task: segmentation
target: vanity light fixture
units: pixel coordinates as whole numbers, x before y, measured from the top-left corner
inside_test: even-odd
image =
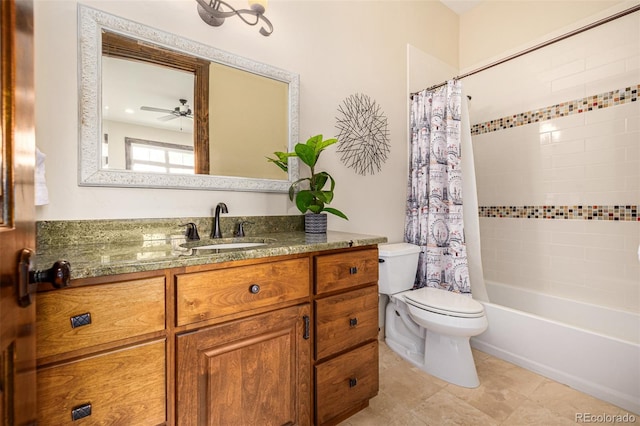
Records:
[[[243,21],[249,25],[257,25],[261,19],[268,28],[267,30],[264,26],[258,31],[264,36],[269,36],[273,31],[273,25],[264,15],[267,0],[249,0],[250,9],[243,9],[237,10],[227,3],[221,0],[196,0],[198,4],[198,12],[203,21],[212,26],[221,26],[224,22],[225,18],[237,15]],[[255,21],[253,19],[249,20],[245,16],[254,17]]]

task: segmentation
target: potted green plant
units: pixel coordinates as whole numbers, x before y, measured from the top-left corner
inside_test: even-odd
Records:
[[[310,176],[298,179],[289,187],[289,197],[292,202],[295,198],[295,203],[300,212],[305,214],[305,232],[312,233],[326,233],[326,214],[321,214],[326,212],[348,220],[347,216],[339,210],[328,206],[334,198],[335,179],[325,171],[316,172],[315,167],[320,155],[325,148],[336,143],[338,139],[329,139],[323,140],[323,135],[317,135],[310,138],[304,143],[295,144],[294,152],[274,152],[275,158],[267,157],[268,161],[273,162],[284,171],[288,172],[288,158],[297,157],[310,168]]]

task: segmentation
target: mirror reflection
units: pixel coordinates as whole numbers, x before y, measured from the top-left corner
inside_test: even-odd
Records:
[[[287,151],[288,129],[287,115],[288,107],[288,84],[218,64],[211,64],[210,70],[209,139],[210,174],[230,176],[282,179],[283,173],[264,159],[271,154],[275,151]]]
[[[290,183],[297,178],[297,165],[293,161],[288,176],[264,160],[275,151],[291,151],[297,140],[298,76],[291,73],[129,21],[79,4],[80,24],[80,104],[81,118],[80,185],[92,185],[218,189],[286,192]],[[97,124],[88,119],[95,114]]]
[[[194,114],[188,102],[193,99],[194,77],[192,73],[152,64],[113,57],[102,56],[102,126],[103,142],[101,152],[101,166],[105,169],[123,169],[137,171],[173,173],[194,173]],[[173,167],[175,165],[189,167]]]
[[[199,59],[147,43],[141,44],[136,40],[107,31],[102,32],[102,167],[147,172],[205,174],[242,177],[281,179],[283,175],[264,161],[264,157],[275,151],[287,151],[288,84],[283,82],[217,63]],[[194,137],[194,127],[201,129]],[[135,143],[128,143],[127,139],[136,139]]]

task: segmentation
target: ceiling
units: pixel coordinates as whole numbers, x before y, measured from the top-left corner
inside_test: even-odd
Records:
[[[475,7],[483,0],[440,0],[443,4],[456,13],[456,14],[461,15]]]

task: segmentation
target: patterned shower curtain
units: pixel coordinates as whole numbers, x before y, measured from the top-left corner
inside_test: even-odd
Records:
[[[461,117],[462,87],[460,81],[449,81],[446,85],[431,91],[425,90],[413,96],[411,104],[411,145],[405,230],[405,241],[422,247],[414,288],[428,286],[471,295],[471,291],[463,224],[461,152]]]

